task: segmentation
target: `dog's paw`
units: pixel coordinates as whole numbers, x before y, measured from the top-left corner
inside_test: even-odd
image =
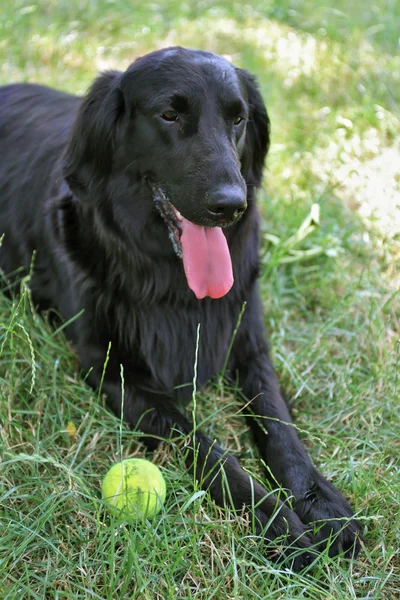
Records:
[[[329,547],[329,556],[333,557],[342,553],[346,558],[355,557],[359,554],[363,538],[359,522],[354,517],[354,513],[351,507],[340,492],[317,471],[315,470],[311,477],[309,487],[301,496],[297,497],[295,511],[300,518],[302,522],[313,526],[319,550]]]
[[[309,530],[301,521],[295,512],[282,505],[273,517],[269,517],[263,511],[261,506],[254,510],[255,524],[255,531],[259,536],[263,538],[264,546],[264,554],[267,559],[298,572],[308,567],[316,557],[315,543],[315,539],[310,535]]]

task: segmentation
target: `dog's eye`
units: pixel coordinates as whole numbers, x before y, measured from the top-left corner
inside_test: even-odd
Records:
[[[166,111],[161,114],[161,118],[169,122],[173,122],[178,120],[178,116],[175,112],[171,110],[172,111]]]
[[[237,116],[233,121],[234,126],[235,125],[238,125],[244,120],[243,117],[239,116]]]

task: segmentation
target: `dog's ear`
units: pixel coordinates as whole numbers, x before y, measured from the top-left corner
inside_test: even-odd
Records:
[[[122,93],[118,87],[120,72],[110,71],[102,74],[96,79],[83,99],[72,127],[63,163],[63,175],[72,191],[76,193],[89,191],[90,187],[98,185],[103,181],[111,171],[116,133],[117,122],[124,110],[124,102]]]
[[[243,174],[246,182],[260,187],[261,184],[263,169],[270,142],[270,123],[266,108],[255,79],[251,74],[242,69],[238,69],[239,78],[245,90],[247,96],[249,108],[249,118],[247,126],[245,142],[241,161]]]

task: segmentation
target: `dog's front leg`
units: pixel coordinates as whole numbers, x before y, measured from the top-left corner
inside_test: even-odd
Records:
[[[123,418],[130,426],[143,432],[146,445],[151,449],[155,448],[160,441],[175,438],[183,442],[183,451],[186,465],[201,487],[209,491],[212,498],[221,506],[227,506],[247,513],[256,533],[264,538],[268,558],[279,560],[288,559],[295,570],[300,570],[309,564],[313,555],[307,551],[312,541],[307,534],[307,529],[294,511],[255,481],[240,467],[238,460],[192,424],[177,407],[172,397],[167,394],[157,393],[136,385],[133,373],[126,373],[123,395],[117,363],[109,362],[106,376],[102,382],[102,391],[107,395],[110,406],[117,415],[121,415],[122,405],[121,400],[123,396]],[[101,369],[92,368],[88,377],[89,383],[94,387],[99,387],[102,379]],[[280,537],[278,547],[270,542]],[[86,348],[85,357],[91,355]],[[86,359],[85,366],[89,366]]]
[[[256,286],[249,301],[233,347],[232,363],[233,371],[239,374],[239,383],[245,396],[249,402],[248,407],[252,429],[261,454],[275,478],[294,495],[295,510],[304,523],[314,523],[319,531],[318,537],[321,541],[321,546],[330,536],[330,554],[334,555],[343,550],[346,555],[357,554],[360,548],[360,526],[353,518],[353,510],[339,491],[319,473],[312,463],[294,427],[288,408],[280,392],[278,382],[269,358],[267,345],[263,331],[261,304]]]

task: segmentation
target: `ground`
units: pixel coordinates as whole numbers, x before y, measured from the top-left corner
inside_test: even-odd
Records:
[[[267,562],[241,516],[217,508],[184,471],[180,447],[164,445],[148,457],[160,466],[169,486],[165,510],[151,523],[122,523],[105,512],[100,492],[101,478],[116,459],[129,456],[146,456],[138,432],[131,432],[105,409],[103,397],[87,388],[73,352],[60,330],[55,331],[31,307],[27,283],[21,282],[22,296],[14,301],[0,299],[0,427],[1,443],[0,524],[0,597],[5,600],[51,598],[98,599],[251,598],[332,600],[353,598],[394,600],[400,597],[400,442],[399,363],[400,149],[399,143],[400,69],[399,46],[400,6],[392,0],[374,3],[295,0],[237,3],[185,0],[145,4],[110,0],[61,2],[38,0],[31,4],[19,0],[4,7],[0,19],[0,82],[35,81],[83,94],[99,69],[124,68],[137,56],[158,47],[178,44],[215,51],[256,74],[272,120],[272,145],[259,202],[263,218],[261,283],[266,327],[270,335],[274,361],[284,389],[291,402],[299,431],[315,463],[348,497],[363,524],[366,542],[358,560],[348,561],[321,556],[311,572],[297,574]],[[264,475],[242,414],[239,392],[217,381],[195,398],[196,422],[237,455],[247,470],[262,479]]]

